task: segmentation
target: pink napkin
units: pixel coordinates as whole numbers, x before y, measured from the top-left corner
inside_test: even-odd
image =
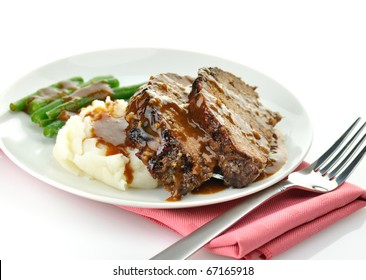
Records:
[[[366,190],[347,182],[335,191],[320,195],[299,190],[290,190],[270,200],[249,214],[232,227],[206,245],[207,249],[214,253],[239,259],[255,259],[260,258],[269,259],[283,252],[330,225],[361,208],[366,206]],[[181,209],[149,209],[118,206],[124,209],[136,213],[185,236],[217,216],[226,211],[246,198],[214,205]],[[302,163],[298,168],[303,168],[307,163]]]

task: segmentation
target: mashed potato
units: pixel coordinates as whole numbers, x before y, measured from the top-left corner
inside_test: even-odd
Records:
[[[108,98],[105,102],[97,100],[87,107],[82,110],[79,115],[72,116],[66,123],[64,127],[59,131],[53,151],[54,158],[67,170],[77,175],[82,175],[86,174],[106,184],[121,190],[126,190],[131,187],[134,188],[157,188],[158,182],[151,176],[146,167],[135,155],[136,151],[130,148],[125,148],[128,152],[128,157],[120,153],[108,155],[108,145],[102,142],[94,136],[93,129],[94,121],[92,117],[94,113],[102,111],[116,118],[124,115],[127,104],[127,102],[123,100],[112,101]]]

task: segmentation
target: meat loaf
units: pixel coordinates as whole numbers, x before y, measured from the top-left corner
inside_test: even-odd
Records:
[[[280,114],[273,112],[262,105],[255,87],[250,86],[239,78],[228,72],[222,70],[216,67],[200,69],[197,77],[193,84],[192,90],[189,96],[189,107],[190,117],[213,138],[209,142],[210,147],[218,156],[218,164],[223,174],[226,185],[237,187],[243,187],[254,181],[261,173],[265,168],[270,151],[270,145],[275,136],[273,129],[276,124],[281,120]]]
[[[173,199],[178,199],[200,185],[205,181],[212,177],[214,167],[216,166],[217,156],[208,143],[211,139],[210,135],[200,128],[190,117],[188,108],[189,104],[188,97],[192,87],[193,78],[170,73],[166,73],[151,77],[148,83],[137,92],[130,100],[126,112],[126,119],[129,124],[126,132],[131,145],[139,149],[137,156],[145,163],[153,177],[161,181],[164,187],[170,192]]]

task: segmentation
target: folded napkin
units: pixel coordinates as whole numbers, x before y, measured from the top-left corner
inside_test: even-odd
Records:
[[[283,252],[330,225],[361,208],[366,206],[366,190],[347,182],[335,191],[320,195],[300,190],[289,190],[268,201],[250,213],[229,229],[206,245],[207,249],[214,253],[239,259],[269,259]],[[246,198],[236,200],[213,205],[199,207],[179,209],[150,209],[119,206],[124,209],[136,213],[185,236],[217,216],[223,213]],[[307,163],[302,163],[298,169],[305,167]]]

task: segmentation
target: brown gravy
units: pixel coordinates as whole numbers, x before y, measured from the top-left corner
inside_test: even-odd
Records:
[[[64,96],[68,94],[70,90],[76,90],[79,83],[80,82],[74,81],[62,81],[55,87],[48,87],[38,90],[38,94],[32,99],[48,100],[52,100],[63,97]]]
[[[98,83],[93,83],[90,85],[86,87],[80,88],[74,91],[71,97],[71,99],[87,97],[92,97],[90,96],[96,97],[99,99],[104,99],[108,96],[112,96],[112,91],[109,85],[105,83],[101,82],[96,82]]]
[[[109,107],[107,102],[107,109],[96,109],[92,112],[86,115],[91,117],[93,121],[93,129],[92,127],[93,137],[98,138],[98,143],[106,147],[106,156],[121,154],[127,157],[129,157],[130,154],[127,148],[126,141],[126,134],[125,130],[128,124],[124,118],[125,117],[115,117],[111,114],[112,108]],[[124,174],[127,183],[131,184],[134,178],[134,171],[129,160],[125,165]]]
[[[224,190],[228,188],[223,182],[222,180],[211,178],[211,179],[205,182],[200,186],[192,191],[191,193],[194,194],[202,194],[206,195],[209,194],[213,194]]]

